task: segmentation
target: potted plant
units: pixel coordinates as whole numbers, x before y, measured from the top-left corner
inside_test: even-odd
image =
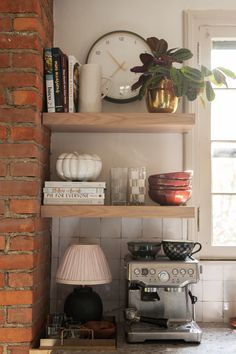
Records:
[[[227,86],[226,78],[229,77],[235,79],[236,75],[231,71],[221,66],[211,70],[202,65],[199,69],[184,65],[180,66],[184,61],[190,59],[193,55],[189,49],[183,48],[176,48],[168,49],[168,43],[163,39],[159,39],[155,37],[146,38],[147,43],[150,48],[152,54],[146,53],[139,54],[143,66],[136,66],[130,69],[132,72],[141,74],[137,82],[132,85],[132,91],[139,88],[139,100],[146,96],[147,107],[150,112],[174,112],[177,107],[179,98],[185,96],[188,100],[193,101],[199,96],[204,101],[205,96],[210,103],[216,97],[213,89],[212,84],[219,86],[223,85]],[[176,62],[178,66],[172,66]]]

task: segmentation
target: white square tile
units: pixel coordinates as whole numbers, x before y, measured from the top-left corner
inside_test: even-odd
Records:
[[[79,241],[78,243],[81,244],[85,244],[83,245],[90,244],[96,244],[100,245],[101,244],[101,240],[100,238],[86,237],[81,237],[80,236]]]
[[[101,238],[121,238],[121,218],[102,218],[101,221]]]
[[[224,316],[224,322],[227,323],[228,323],[231,317],[236,317],[236,303],[235,301],[233,302],[224,302],[223,306]]]
[[[121,253],[121,239],[108,239],[104,238],[106,239],[101,239],[101,246],[108,260],[109,259],[120,259]]]
[[[202,297],[203,295],[203,301],[211,301],[216,302],[223,301],[223,281],[204,281],[204,279],[202,283],[203,285],[203,292]]]
[[[65,236],[61,236],[59,242],[59,257],[61,258],[64,254],[66,250],[69,246],[70,245],[72,244],[72,237]]]
[[[191,287],[193,295],[197,297],[198,301],[202,301],[203,299],[203,286],[202,281],[197,282],[199,283],[193,284],[192,283],[192,287]]]
[[[225,264],[223,267],[223,274],[224,280],[236,280],[236,262],[233,262],[229,264]]]
[[[134,218],[123,218],[122,221],[122,238],[127,239],[140,239],[142,235],[142,219]]]
[[[203,266],[203,270],[202,279],[205,280],[223,280],[223,266],[221,265],[213,264],[210,262],[201,262],[202,266]]]
[[[198,322],[202,322],[203,318],[203,305],[202,301],[198,301],[195,305],[195,311],[196,321]]]
[[[146,219],[147,218],[143,219],[143,228],[142,237],[146,239],[162,239],[162,219],[160,218],[150,218]]]
[[[204,302],[202,303],[203,307],[202,306],[203,313],[203,322],[223,322],[223,303],[221,302]]]
[[[183,235],[182,220],[180,219],[163,219],[163,239],[170,239],[181,240],[183,239]]]
[[[236,301],[236,281],[233,280],[233,281],[228,280],[224,282],[224,301]]]
[[[81,218],[80,220],[80,224],[79,233],[80,237],[99,238],[100,238],[101,234],[101,223],[100,218]]]
[[[121,259],[124,259],[125,256],[129,254],[131,253],[129,252],[127,242],[128,242],[130,241],[126,239],[122,239],[121,242]]]
[[[112,280],[112,282],[108,284],[99,285],[95,287],[95,286],[93,287],[96,292],[101,296],[102,301],[108,300],[113,301],[119,300],[119,280]]]
[[[56,276],[56,274],[59,264],[59,257],[53,257],[51,260],[51,279]]]
[[[120,259],[107,259],[110,270],[112,275],[112,279],[115,280],[119,280],[120,278]]]
[[[79,234],[80,218],[74,217],[62,217],[64,218],[60,218],[60,237],[67,237],[78,236]]]

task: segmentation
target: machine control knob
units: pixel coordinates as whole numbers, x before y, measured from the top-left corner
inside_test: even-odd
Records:
[[[170,278],[170,276],[168,272],[166,271],[162,271],[158,273],[158,277],[160,281],[164,283],[164,282],[168,282],[168,281]]]
[[[180,269],[180,271],[181,275],[185,275],[186,274],[186,270],[184,269]]]
[[[175,268],[172,270],[172,274],[175,275],[177,275],[179,271],[177,270],[179,269]]]
[[[155,275],[156,274],[156,270],[153,268],[151,268],[150,271],[150,275]]]
[[[146,268],[142,268],[142,275],[147,276],[148,274],[148,269]]]
[[[141,274],[140,273],[140,269],[139,268],[135,268],[134,270],[134,274],[137,275]]]
[[[188,273],[189,275],[193,275],[194,274],[194,270],[190,268],[189,270],[188,268]]]

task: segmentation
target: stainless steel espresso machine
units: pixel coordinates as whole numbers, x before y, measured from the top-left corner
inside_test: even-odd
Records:
[[[169,340],[173,339],[199,343],[201,342],[202,332],[195,320],[195,303],[197,299],[191,292],[190,288],[192,283],[197,283],[199,279],[199,272],[198,261],[193,259],[188,258],[184,261],[171,261],[164,257],[160,257],[155,260],[134,260],[128,257],[126,258],[127,273],[127,307],[125,310],[126,328],[127,342],[143,342],[147,340]]]

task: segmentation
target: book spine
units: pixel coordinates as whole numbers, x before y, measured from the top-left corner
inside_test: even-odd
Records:
[[[55,111],[58,112],[62,112],[64,111],[63,104],[63,96],[62,77],[62,72],[61,59],[62,53],[60,49],[56,47],[53,47],[52,50],[53,73],[54,85],[55,106]]]
[[[47,107],[47,111],[53,113],[51,112],[55,112],[55,107],[54,88],[53,72],[52,57],[52,52],[51,48],[45,48],[44,51],[44,71],[45,81],[46,91]]]
[[[63,53],[61,58],[62,60],[62,77],[63,95],[63,104],[64,112],[68,112],[68,105],[69,107],[68,100],[68,59],[67,55]]]
[[[87,187],[85,188],[96,187],[94,188],[100,187],[105,188],[106,186],[106,182],[74,182],[52,181],[45,181],[45,187],[57,187],[78,188]]]
[[[50,193],[46,192],[45,194],[44,192],[44,197],[47,198],[64,199],[62,198],[75,199],[84,199],[99,198],[97,199],[103,198],[104,200],[105,196],[104,193],[78,193],[74,192],[70,193],[66,192],[60,192]]]
[[[64,187],[66,188],[60,187],[45,187],[44,189],[43,187],[43,192],[48,193],[77,193],[98,194],[104,193],[104,188],[100,187],[96,188],[88,188],[84,187],[80,188],[70,188]]]
[[[68,81],[69,101],[69,112],[78,112],[79,100],[79,66],[80,66],[75,57],[71,55],[69,55],[68,60]]]
[[[100,198],[82,199],[70,199],[66,198],[62,199],[46,198],[44,198],[44,205],[84,205],[104,205],[104,199]]]

